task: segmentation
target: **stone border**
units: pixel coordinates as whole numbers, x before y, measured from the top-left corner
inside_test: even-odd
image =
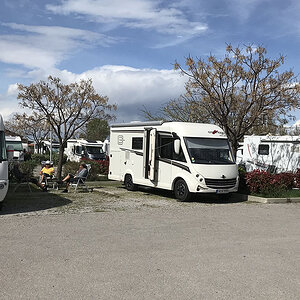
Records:
[[[248,195],[242,194],[236,194],[237,198],[241,199],[243,201],[248,201],[262,203],[275,203],[273,204],[280,203],[300,203],[300,197],[292,198],[267,198],[255,196]]]

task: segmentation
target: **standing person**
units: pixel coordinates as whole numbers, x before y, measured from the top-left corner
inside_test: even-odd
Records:
[[[68,192],[68,188],[70,184],[70,182],[73,182],[79,179],[80,178],[86,178],[88,174],[87,165],[85,163],[81,163],[78,170],[75,175],[74,175],[70,173],[61,181],[64,183],[66,183],[66,188],[61,192],[66,193]]]
[[[40,183],[41,183],[45,180],[46,176],[48,178],[52,178],[54,174],[54,169],[50,161],[48,161],[50,160],[46,161],[44,166],[40,172],[41,177],[40,179]]]

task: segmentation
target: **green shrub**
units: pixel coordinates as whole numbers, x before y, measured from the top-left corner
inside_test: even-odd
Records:
[[[94,181],[99,180],[100,176],[98,176],[102,174],[107,175],[105,173],[107,169],[107,167],[103,167],[101,163],[100,165],[98,162],[90,160],[86,161],[85,159],[84,163],[91,165],[91,168],[89,172],[88,179],[90,181]],[[69,161],[65,163],[63,169],[63,175],[64,177],[70,173],[75,175],[79,168],[80,164],[81,163],[75,162],[74,162]]]
[[[42,161],[50,160],[50,155],[48,154],[38,154],[36,153],[31,155],[31,160],[35,162],[37,164],[35,165],[41,164]],[[58,164],[59,158],[59,154],[57,153],[53,153],[52,156],[52,160],[54,165],[57,166]],[[65,154],[64,153],[63,160],[62,164],[65,164],[67,161],[67,155]]]
[[[73,162],[69,161],[65,163],[63,167],[63,177],[67,176],[70,172],[70,174],[74,174],[78,171],[80,163],[76,162]]]
[[[59,154],[57,153],[53,153],[52,156],[52,160],[55,166],[59,165],[58,164],[59,158]],[[64,153],[63,158],[62,164],[64,165],[67,161],[67,155],[65,154]]]
[[[33,173],[35,166],[36,168],[36,164],[34,161],[30,160],[26,161],[18,162],[11,162],[10,164],[9,171],[10,169],[9,176],[9,180],[13,182],[15,182],[19,180],[16,178],[13,170],[15,165],[17,164],[20,172],[22,173],[24,178],[29,178],[33,177]]]
[[[41,164],[42,160],[43,161],[49,160],[49,155],[43,154],[42,154],[35,153],[31,155],[31,161],[32,161],[37,165]]]

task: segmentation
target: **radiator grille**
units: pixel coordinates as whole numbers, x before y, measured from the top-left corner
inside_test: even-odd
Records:
[[[230,179],[211,179],[205,178],[205,182],[208,187],[211,188],[233,188],[236,184],[236,178]]]

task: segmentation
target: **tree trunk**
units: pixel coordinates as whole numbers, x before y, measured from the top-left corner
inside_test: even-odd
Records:
[[[57,169],[57,174],[58,180],[61,180],[62,174],[63,159],[64,155],[64,146],[62,143],[59,148],[59,159]]]

